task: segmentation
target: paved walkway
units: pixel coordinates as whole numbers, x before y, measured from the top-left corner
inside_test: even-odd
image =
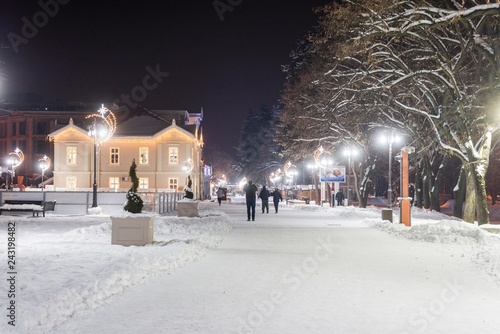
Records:
[[[138,286],[111,300],[106,306],[70,320],[57,330],[61,333],[270,333],[385,333],[418,333],[425,328],[425,333],[466,333],[467,329],[463,324],[474,324],[475,332],[494,333],[500,324],[497,314],[500,304],[498,297],[499,286],[484,282],[472,291],[463,291],[462,287],[479,278],[466,257],[461,257],[461,246],[444,246],[427,243],[413,243],[410,247],[407,240],[400,240],[379,231],[365,227],[349,219],[334,219],[326,214],[312,216],[306,211],[284,208],[278,213],[261,214],[258,207],[256,222],[246,222],[246,206],[225,204],[221,208],[234,218],[234,228],[219,247],[200,260],[165,277],[160,277],[142,286]],[[481,310],[484,319],[476,319],[478,302],[496,303],[497,307]],[[485,289],[494,291],[485,302]],[[452,266],[453,276],[443,270]],[[437,304],[445,308],[432,313]]]

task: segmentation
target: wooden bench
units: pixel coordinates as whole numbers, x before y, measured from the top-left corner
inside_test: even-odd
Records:
[[[294,205],[305,205],[306,203],[307,202],[303,200],[291,199],[292,200],[287,200],[287,204]]]
[[[4,204],[0,208],[0,216],[3,211],[9,211],[13,212],[15,211],[19,212],[21,211],[28,212],[32,212],[34,217],[39,215],[40,212],[42,212],[45,218],[45,211],[54,211],[56,202],[55,200],[46,202],[42,201],[32,200],[5,200]]]

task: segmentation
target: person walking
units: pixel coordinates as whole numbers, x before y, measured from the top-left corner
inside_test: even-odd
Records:
[[[217,192],[217,198],[219,206],[221,206],[221,203],[224,191],[223,192],[222,188],[219,187],[218,191]]]
[[[337,206],[339,206],[343,205],[344,195],[342,191],[340,189],[336,194],[335,199],[336,197],[337,202]]]
[[[263,214],[266,209],[267,211],[267,215],[269,212],[269,198],[270,194],[268,190],[267,191],[266,186],[263,186],[263,188],[260,193],[259,196],[262,202],[262,212]]]
[[[250,221],[250,217],[253,221],[255,221],[255,217],[256,197],[256,193],[258,190],[256,186],[254,185],[252,181],[248,181],[248,182],[243,189],[246,195],[247,217],[247,221]]]
[[[278,208],[280,200],[281,201],[283,201],[282,195],[278,188],[274,188],[276,189],[271,193],[272,198],[273,196],[273,201],[275,209],[275,213],[278,213]]]

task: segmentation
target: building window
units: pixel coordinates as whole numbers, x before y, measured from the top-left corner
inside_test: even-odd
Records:
[[[23,121],[19,123],[19,134],[22,135],[26,135],[26,121]]]
[[[41,122],[37,122],[36,127],[36,134],[43,135],[43,134],[47,134],[49,133],[48,128],[48,123],[45,121],[39,121]]]
[[[77,184],[77,180],[76,176],[68,176],[66,180],[66,187],[71,189],[75,189]]]
[[[12,135],[15,136],[16,136],[17,125],[18,124],[14,122],[13,124],[12,122]]]
[[[178,187],[178,179],[176,178],[169,178],[169,189],[171,189],[177,191]]]
[[[139,163],[142,164],[148,164],[149,162],[149,148],[147,147],[140,147],[139,150],[139,157],[140,155]]]
[[[2,124],[0,124],[0,137],[7,137],[6,124],[4,123]]]
[[[139,188],[142,189],[148,189],[149,187],[149,179],[147,178],[139,178]]]
[[[26,144],[26,140],[20,140],[18,143],[18,147],[21,151],[25,152],[26,150],[27,145]]]
[[[170,147],[169,150],[169,164],[178,164],[178,148],[176,147]]]
[[[76,165],[77,163],[77,147],[67,147],[67,164],[70,165]]]
[[[110,150],[110,164],[115,165],[119,164],[119,148],[115,147],[111,147]]]
[[[113,189],[118,189],[119,187],[119,178],[117,177],[110,177],[109,180],[109,187]]]

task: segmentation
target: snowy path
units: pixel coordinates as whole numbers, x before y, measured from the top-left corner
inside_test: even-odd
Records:
[[[500,287],[478,271],[467,255],[470,246],[427,243],[398,239],[384,232],[367,227],[360,221],[350,217],[333,219],[327,215],[284,208],[277,214],[261,214],[258,207],[256,222],[246,222],[245,207],[241,205],[222,205],[223,210],[234,218],[234,230],[228,233],[219,247],[197,262],[176,271],[168,276],[157,278],[144,285],[136,287],[110,300],[106,306],[75,317],[56,329],[60,333],[272,333],[496,333],[500,327],[500,320],[497,315],[500,308]]]

